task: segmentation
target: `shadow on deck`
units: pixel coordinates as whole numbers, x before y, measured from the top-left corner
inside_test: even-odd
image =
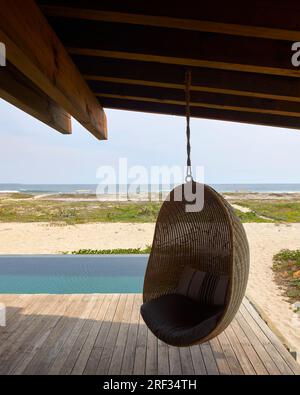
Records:
[[[0,374],[7,374],[177,374],[197,374],[201,375],[212,374],[300,374],[300,367],[280,341],[255,311],[246,298],[236,317],[229,327],[221,335],[209,342],[198,346],[179,348],[169,346],[156,339],[146,327],[139,314],[139,309],[142,298],[140,294],[86,294],[84,295],[0,295],[0,303],[7,305],[7,326],[0,329]]]

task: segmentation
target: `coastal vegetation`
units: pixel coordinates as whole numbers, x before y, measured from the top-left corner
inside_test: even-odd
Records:
[[[250,209],[259,216],[265,217],[277,222],[284,222],[295,223],[300,222],[300,201],[280,200],[243,200],[239,201],[233,202],[241,206],[246,207]]]
[[[55,200],[29,199],[18,199],[17,201],[12,199],[0,199],[0,222],[19,222],[23,223],[34,222],[42,222],[59,223],[69,225],[73,225],[85,223],[108,222],[137,223],[155,223],[162,202],[113,202],[64,200],[64,201]],[[244,213],[238,210],[234,210],[243,222],[268,222],[268,220],[263,219],[252,212]]]
[[[85,223],[107,222],[142,223],[155,222],[161,203],[157,202],[110,202],[88,201],[69,201],[35,200],[19,200],[18,202],[11,200],[2,200],[0,203],[0,222],[41,222],[60,223],[70,225]]]
[[[277,283],[281,289],[283,289],[285,294],[290,302],[292,303],[300,301],[300,250],[288,250],[286,249],[281,251],[273,257],[273,269],[275,274],[275,278]]]
[[[22,193],[14,194],[0,194],[0,222],[18,222],[22,223],[35,222],[46,222],[56,224],[69,225],[73,225],[85,223],[108,222],[137,223],[155,223],[162,202],[154,201],[98,201],[94,195],[85,195],[69,194],[52,196],[52,195],[37,198],[32,195]],[[284,199],[280,200],[258,199],[240,199],[238,193],[235,201],[233,193],[230,196],[230,202],[236,205],[235,211],[243,223],[255,222],[258,223],[278,223],[282,222],[293,223],[300,222],[300,200],[294,200]],[[248,211],[243,212],[242,207],[248,208]]]
[[[147,246],[144,248],[134,248],[124,249],[120,248],[118,249],[105,249],[101,250],[87,249],[81,249],[76,251],[68,252],[64,252],[64,254],[81,255],[111,255],[132,254],[149,254],[151,251],[151,246]]]
[[[251,222],[260,223],[265,223],[274,222],[273,220],[261,217],[256,213],[252,211],[248,212],[243,212],[239,210],[235,209],[234,211],[243,223],[253,223]]]

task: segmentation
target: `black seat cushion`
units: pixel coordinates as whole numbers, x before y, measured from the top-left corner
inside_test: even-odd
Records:
[[[224,308],[223,306],[213,306],[201,304],[185,296],[176,294],[169,294],[147,302],[141,306],[141,314],[145,322],[151,331],[161,340],[171,345],[178,346],[188,346],[198,341],[208,335],[215,328]]]

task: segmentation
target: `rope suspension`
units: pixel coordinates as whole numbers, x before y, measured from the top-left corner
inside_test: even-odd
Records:
[[[186,127],[187,149],[187,171],[185,181],[189,182],[193,181],[192,173],[191,160],[191,154],[190,133],[190,98],[191,76],[191,71],[187,69],[185,76],[185,81],[186,87],[185,85],[186,105]]]

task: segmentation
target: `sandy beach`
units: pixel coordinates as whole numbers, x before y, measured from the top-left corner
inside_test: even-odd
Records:
[[[49,223],[0,223],[0,254],[54,254],[81,249],[103,249],[144,247],[152,243],[154,228],[154,223],[143,224],[117,223],[101,223],[57,226]],[[292,351],[296,351],[300,356],[300,315],[293,312],[289,304],[283,296],[281,291],[274,281],[272,266],[272,256],[284,248],[299,249],[300,245],[300,223],[294,224],[247,223],[244,224],[249,241],[251,254],[251,266],[247,294],[263,317],[277,334],[281,336],[282,340]]]

